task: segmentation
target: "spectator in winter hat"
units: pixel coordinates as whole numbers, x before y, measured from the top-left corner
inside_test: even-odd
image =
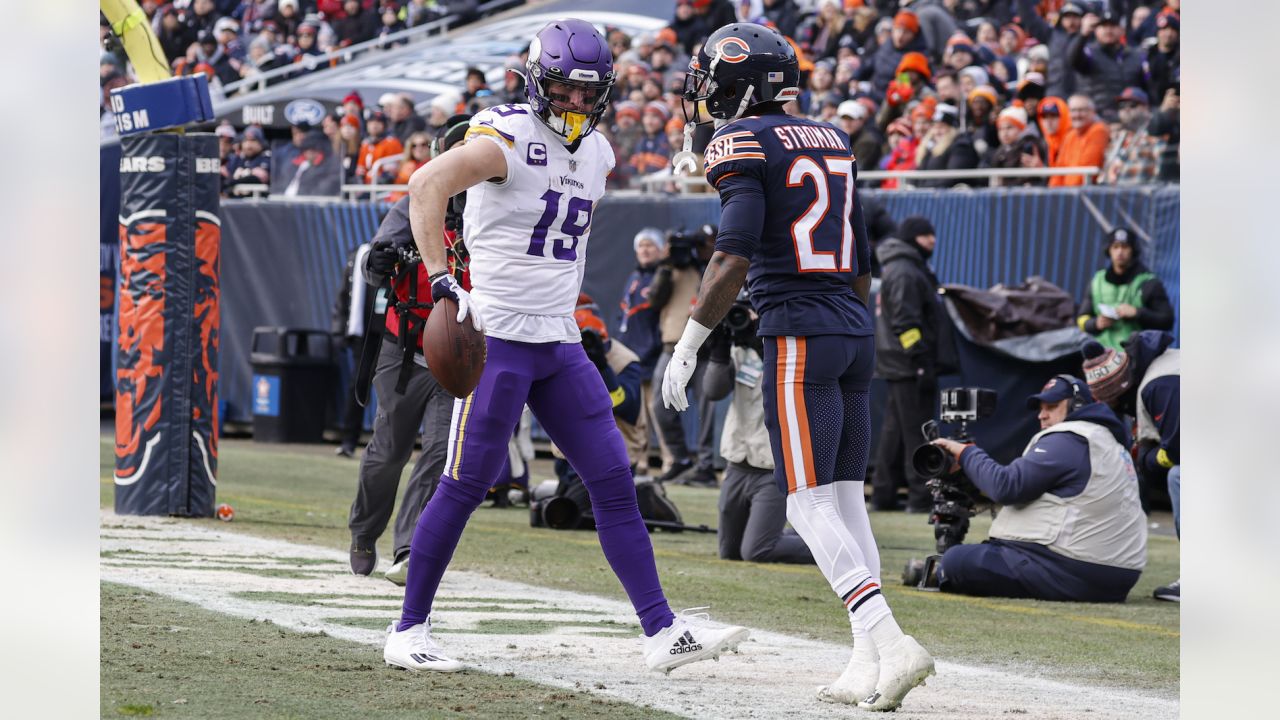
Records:
[[[849,137],[851,150],[859,168],[873,169],[877,167],[881,156],[884,139],[873,124],[869,122],[871,115],[866,105],[856,100],[847,100],[839,104],[836,113],[838,125]]]
[[[684,127],[685,125],[684,119],[672,116],[667,122],[664,129],[667,136],[669,146],[671,147],[673,153],[678,152],[683,146]]]
[[[254,124],[246,127],[240,138],[238,149],[229,155],[223,170],[223,180],[222,187],[224,194],[233,194],[232,188],[238,185],[268,185],[270,181],[270,152],[266,150],[266,142],[262,129]]]
[[[455,93],[442,93],[431,100],[428,121],[428,127],[435,129],[441,129],[448,119],[454,115],[457,108],[461,102],[461,96]]]
[[[1155,46],[1147,49],[1145,55],[1145,64],[1149,77],[1150,97],[1154,103],[1163,103],[1167,95],[1178,83],[1177,77],[1180,66],[1180,22],[1177,14],[1167,13],[1160,13],[1155,20],[1157,41]]]
[[[291,42],[295,40],[300,26],[303,21],[302,13],[300,12],[298,0],[279,0],[276,12],[272,18],[266,19],[262,22],[259,31],[265,31],[269,26],[278,33],[280,40]]]
[[[970,66],[960,70],[957,74],[961,93],[967,98],[969,93],[975,88],[982,85],[990,85],[990,77],[986,70],[977,66]]]
[[[1026,60],[1026,73],[1036,72],[1042,75],[1046,79],[1041,83],[1047,87],[1048,82],[1047,79],[1049,73],[1050,53],[1047,45],[1040,44],[1033,46],[1027,50],[1025,54]]]
[[[928,47],[919,33],[920,29],[919,18],[910,10],[901,10],[894,16],[890,42],[881,44],[874,53],[859,69],[857,79],[871,81],[874,91],[880,95],[884,94],[895,77],[897,67],[905,54],[911,52],[928,53]]]
[[[1174,310],[1161,281],[1140,261],[1141,247],[1134,232],[1127,228],[1115,228],[1107,234],[1104,249],[1109,261],[1108,266],[1094,273],[1084,300],[1081,304],[1077,324],[1082,331],[1094,336],[1105,347],[1119,350],[1132,334],[1144,330],[1172,330],[1174,322]]]
[[[236,132],[233,126],[228,121],[224,121],[215,128],[215,134],[218,139],[220,160],[224,166],[230,153],[234,148],[236,136]]]
[[[876,126],[885,129],[891,121],[901,116],[910,102],[930,94],[929,82],[933,76],[929,61],[922,52],[909,52],[902,55],[895,72],[895,79],[889,83],[883,102],[876,116]]]
[[[1049,96],[1040,101],[1036,112],[1037,122],[1048,151],[1047,165],[1051,166],[1055,164],[1062,143],[1071,127],[1071,123],[1066,103],[1063,99],[1053,96]]]
[[[959,129],[960,122],[959,109],[952,105],[940,103],[936,108],[927,134],[917,151],[916,170],[956,170],[977,168],[980,161],[971,136]],[[927,187],[949,187],[962,184],[977,185],[977,181],[958,178],[922,181],[917,184]]]
[[[1013,24],[1009,24],[1002,27],[999,32],[998,46],[1000,54],[1008,56],[1015,56],[1022,52],[1023,44],[1027,36],[1025,32],[1018,26]]]
[[[967,97],[968,127],[974,144],[974,148],[980,157],[984,157],[999,145],[995,125],[995,117],[998,100],[994,89],[990,86],[977,86]]]
[[[338,135],[333,149],[340,159],[343,170],[343,184],[354,184],[360,181],[356,174],[359,161],[359,154],[361,143],[363,118],[348,114],[343,116],[339,122]]]
[[[1032,71],[1027,73],[1021,81],[1016,85],[1013,104],[1023,107],[1034,109],[1045,95],[1045,79],[1041,73]]]
[[[1164,141],[1148,132],[1148,127],[1151,117],[1148,97],[1140,88],[1129,87],[1117,99],[1120,121],[1118,131],[1114,133],[1105,155],[1106,161],[1099,182],[1116,185],[1130,185],[1150,183],[1156,179],[1161,156],[1164,151]]]
[[[1000,112],[995,124],[1000,145],[991,150],[983,162],[983,167],[1004,168],[1040,167],[1048,164],[1048,152],[1043,142],[1029,125],[1029,120],[1026,110],[1022,107],[1008,107]],[[1043,178],[1002,178],[995,182],[1001,186],[1036,185],[1044,185],[1048,182]]]
[[[973,46],[967,41],[948,43],[945,53],[944,61],[947,66],[955,70],[960,70],[975,64],[976,60],[976,52]]]
[[[922,135],[917,133],[913,124],[913,117],[901,117],[891,122],[887,130],[887,145],[890,151],[888,155],[882,159],[881,168],[888,171],[915,169],[916,152]],[[896,178],[883,181],[881,187],[888,189],[894,189],[899,186],[899,182]],[[912,115],[916,114],[913,109]]]
[[[614,112],[613,125],[608,133],[618,165],[609,180],[619,187],[627,187],[631,173],[631,166],[627,163],[643,133],[641,125],[642,108],[634,102],[624,100],[613,105]]]
[[[628,163],[633,175],[645,175],[665,169],[670,163],[672,151],[665,132],[665,126],[670,117],[669,109],[662,102],[650,102],[644,106],[642,114],[642,133],[633,150]]]
[[[403,143],[397,138],[387,133],[388,123],[387,117],[382,111],[373,111],[366,119],[367,136],[361,145],[356,173],[358,181],[366,183],[390,184],[394,182],[398,168],[398,162],[390,161],[378,165],[375,178],[373,165],[384,158],[400,156],[403,152]]]

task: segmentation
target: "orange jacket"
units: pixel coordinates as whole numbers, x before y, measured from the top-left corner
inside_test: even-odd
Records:
[[[1101,167],[1109,140],[1109,131],[1106,125],[1098,120],[1083,128],[1072,128],[1063,139],[1056,161],[1051,164],[1055,167],[1094,166]],[[1057,176],[1050,178],[1050,187],[1075,186],[1084,185],[1084,175],[1072,175],[1070,176]]]
[[[400,185],[407,185],[412,175],[417,169],[426,164],[426,161],[419,163],[413,160],[409,160],[401,163],[400,167],[395,180],[395,184]],[[387,197],[387,202],[395,202],[407,194],[403,192],[396,192]]]
[[[371,183],[369,172],[375,162],[389,156],[403,154],[403,146],[398,138],[388,135],[373,145],[367,140],[362,143],[359,150],[358,159],[357,175],[361,182]]]
[[[1045,140],[1048,151],[1048,164],[1053,167],[1062,142],[1071,126],[1067,103],[1063,99],[1053,96],[1048,96],[1039,102],[1036,116],[1038,125]],[[1058,131],[1051,135],[1045,128],[1044,115],[1043,111],[1046,105],[1053,105],[1057,107],[1060,119]]]

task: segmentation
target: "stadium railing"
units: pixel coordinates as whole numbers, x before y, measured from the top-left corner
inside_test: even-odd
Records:
[[[340,64],[350,62],[357,57],[371,51],[395,48],[400,41],[411,42],[447,33],[451,25],[458,24],[459,18],[453,14],[430,22],[412,27],[358,44],[336,49],[321,55],[307,56],[299,63],[294,63],[250,76],[211,90],[215,95],[220,92],[222,100],[235,95],[262,91],[267,88],[267,83],[273,80],[283,79],[302,70],[307,71],[325,67],[335,60]],[[479,16],[523,4],[526,0],[489,0],[478,7],[476,12]]]
[[[900,180],[900,189],[928,189],[935,190],[939,188],[917,188],[909,183],[913,180],[936,180],[980,178],[985,179],[1038,178],[1068,175],[1085,175],[1085,185],[1092,184],[1091,177],[1098,174],[1100,168],[1093,166],[1079,166],[1058,168],[1027,168],[920,171],[874,171],[860,172],[857,179],[875,181],[894,179]],[[661,187],[670,183],[679,184],[681,193],[687,193],[694,187],[706,187],[705,179],[701,175],[685,176],[674,176],[668,173],[661,172],[635,179],[641,186],[640,191],[647,193],[662,192]],[[374,200],[381,199],[392,193],[407,191],[408,185],[344,184],[341,188],[341,195],[348,199],[368,198]]]
[[[1057,176],[1084,175],[1084,184],[1091,185],[1100,168],[1095,166],[1074,166],[1050,168],[1001,168],[946,170],[858,171],[858,182],[868,181],[899,180],[899,189],[916,189],[911,181],[966,180],[993,180],[993,186],[999,186],[1002,179],[1028,178],[1045,178]],[[673,183],[681,193],[687,193],[694,188],[705,188],[706,182],[702,175],[676,176],[667,171],[659,172],[633,179],[633,183],[648,192],[663,192],[663,187]]]

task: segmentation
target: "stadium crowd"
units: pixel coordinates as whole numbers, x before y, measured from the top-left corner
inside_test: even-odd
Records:
[[[709,31],[731,21],[750,21],[776,28],[791,42],[801,60],[803,88],[788,112],[834,123],[850,134],[861,170],[957,170],[991,168],[1096,166],[1102,168],[1096,182],[1122,185],[1178,180],[1180,2],[1176,0],[1119,0],[1084,2],[1009,0],[679,0],[670,24],[658,32],[630,37],[615,29],[609,35],[619,77],[608,130],[621,160],[618,185],[629,186],[634,178],[667,167],[659,159],[681,149],[683,124],[680,95],[689,58]],[[1005,180],[1022,184],[1080,185],[1082,176]],[[925,180],[922,185],[986,184],[982,179]]]
[[[607,29],[618,78],[602,127],[619,161],[610,181],[614,188],[640,188],[643,176],[670,173],[671,158],[684,144],[683,86],[688,60],[711,30],[736,19],[774,26],[790,40],[801,60],[803,90],[788,112],[834,123],[850,135],[861,170],[963,170],[979,168],[1100,167],[1094,182],[1119,185],[1177,181],[1179,173],[1180,0],[677,0],[671,23],[657,32],[629,35],[617,28]],[[425,22],[472,3],[382,0],[195,0],[165,4],[144,0],[143,5],[177,74],[204,71],[225,84],[291,63],[309,72],[306,58]],[[428,143],[451,115],[524,100],[523,54],[508,60],[501,87],[491,87],[482,69],[470,67],[457,94],[437,96],[425,107],[409,96],[383,95],[375,107],[353,92],[323,124],[323,132],[343,164],[343,182],[373,182],[372,163],[392,154],[402,158],[379,165],[378,183],[400,183],[429,158]],[[128,82],[122,54],[108,48],[101,61],[104,112],[109,89]],[[1080,176],[1000,178],[1002,184],[1073,186],[1086,181]],[[986,178],[958,178],[915,181],[918,186],[983,185]],[[695,153],[708,141],[709,129],[694,138]],[[897,188],[898,179],[862,183]]]

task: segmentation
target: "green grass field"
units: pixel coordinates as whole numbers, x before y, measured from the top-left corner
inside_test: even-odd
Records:
[[[896,584],[905,560],[932,552],[932,529],[920,515],[871,514],[883,564],[884,591],[901,625],[942,660],[984,665],[1076,683],[1145,690],[1172,697],[1178,691],[1180,606],[1151,600],[1152,589],[1179,576],[1177,539],[1152,533],[1146,571],[1125,605],[1101,605],[975,598],[917,591]],[[656,533],[652,536],[665,589],[674,608],[710,604],[717,619],[839,643],[847,642],[848,628],[842,608],[815,567],[723,562],[717,558],[714,535]],[[226,529],[343,550],[348,547],[347,515],[356,484],[357,462],[334,457],[329,446],[274,446],[229,439],[220,448],[218,500],[233,505],[237,517]],[[265,629],[128,588],[104,586],[102,596],[102,702],[104,715],[147,714],[183,715],[183,705],[171,703],[185,694],[218,693],[218,684],[190,681],[221,668],[208,657],[188,656],[166,640],[162,631],[126,618],[163,613],[199,616],[204,653],[214,657],[239,658],[237,648]],[[527,509],[484,509],[477,510],[455,556],[454,567],[523,582],[622,599],[621,589],[607,566],[593,534],[530,528]],[[551,715],[616,717],[655,716],[624,705],[605,705],[587,695],[530,685],[505,702],[514,680],[468,674],[469,695],[494,698],[494,717],[523,716],[537,699]],[[311,687],[314,666],[288,668],[287,654],[271,652],[276,673],[253,677],[254,691],[276,716],[315,716],[308,709],[334,689]],[[372,681],[369,673],[353,673],[396,710],[429,707],[444,715],[476,715],[452,700],[450,680],[402,688]],[[716,494],[708,489],[669,488],[687,523],[715,525]],[[379,659],[366,648],[325,637],[325,648],[335,653],[325,666],[356,668]],[[112,507],[112,441],[106,436],[101,441],[100,494],[103,507]],[[275,644],[315,645],[318,640],[266,627]],[[984,539],[991,518],[976,517],[969,541]],[[257,705],[239,703],[226,717],[254,716]],[[548,463],[535,463],[534,478],[551,476]],[[389,531],[378,548],[384,558],[390,551]],[[1167,514],[1152,518],[1165,526],[1172,522]]]

